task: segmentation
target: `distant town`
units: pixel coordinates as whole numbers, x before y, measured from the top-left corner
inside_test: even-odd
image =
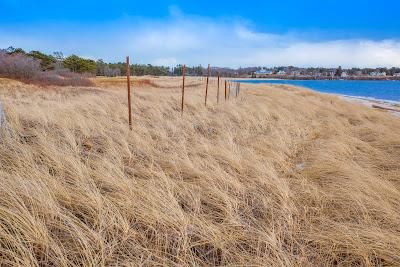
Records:
[[[297,79],[366,79],[400,79],[400,68],[389,68],[391,69],[384,68],[370,69],[372,68],[360,69],[361,68],[343,69],[341,66],[335,69],[319,68],[307,68],[285,67],[281,67],[277,68],[271,68],[273,69],[262,68],[252,72],[251,77],[254,78],[272,78],[270,77]]]
[[[224,68],[212,68],[212,75],[221,75],[231,77],[254,78],[261,78],[294,79],[308,79],[323,80],[338,79],[361,80],[400,80],[400,68],[356,68],[346,69],[341,67],[335,68],[303,68],[290,66],[288,67],[276,67],[272,68],[254,67],[234,69]]]
[[[237,68],[239,69],[212,67],[211,70],[211,75],[215,76],[219,75],[227,77],[253,78],[278,79],[290,79],[323,80],[342,79],[353,80],[400,80],[400,67],[386,68],[355,68],[347,69],[340,66],[336,68],[327,68],[319,67],[315,68],[311,67],[307,68],[303,68],[291,66],[270,68],[264,67],[255,67]],[[195,67],[187,67],[187,74],[193,76],[203,76],[207,75],[207,68],[200,66]],[[178,76],[181,75],[181,64],[173,68],[170,69],[170,75]]]

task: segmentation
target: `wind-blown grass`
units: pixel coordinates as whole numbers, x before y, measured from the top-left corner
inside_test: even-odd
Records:
[[[45,89],[5,80],[0,81],[0,94],[7,116],[7,127],[0,136],[0,261],[2,265],[109,266],[329,266],[395,266],[400,264],[400,120],[390,114],[345,102],[337,98],[287,86],[242,85],[240,98],[216,104],[216,86],[210,86],[208,108],[204,107],[204,86],[197,86],[199,79],[189,78],[185,110],[181,117],[179,79],[158,78],[149,83],[157,87],[133,88],[133,132],[127,126],[126,91],[124,87],[63,88]]]

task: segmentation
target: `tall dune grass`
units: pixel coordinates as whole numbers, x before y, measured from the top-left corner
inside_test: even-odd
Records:
[[[348,103],[337,98],[287,86],[242,85],[240,97],[216,105],[216,85],[210,88],[207,108],[203,106],[204,90],[198,79],[188,79],[185,112],[181,117],[179,79],[152,79],[153,87],[133,88],[133,132],[127,126],[126,92],[124,87],[60,88],[41,90],[33,86],[7,81],[0,81],[0,96],[7,114],[7,128],[3,129],[0,139],[0,261],[1,265],[22,266],[54,265],[60,266],[400,266],[400,120],[389,114]]]

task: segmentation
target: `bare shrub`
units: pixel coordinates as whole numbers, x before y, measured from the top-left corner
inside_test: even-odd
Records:
[[[116,77],[121,75],[121,70],[118,68],[113,68],[108,65],[105,63],[101,61],[98,61],[97,70],[97,74],[100,76],[112,77]]]
[[[111,68],[108,66],[106,66],[104,70],[104,75],[108,77],[113,77],[120,76],[121,74],[121,70],[117,68]]]
[[[93,77],[93,74],[77,74],[63,68],[57,68],[54,70],[42,71],[40,63],[41,61],[22,54],[16,54],[10,55],[3,51],[0,51],[0,77],[16,79],[20,80],[24,82],[45,85],[70,86],[91,86],[92,82],[87,78]]]
[[[36,76],[41,72],[40,61],[27,56],[23,54],[16,54],[10,55],[5,52],[0,51],[0,75],[4,77],[20,79],[26,80],[30,80]]]
[[[59,74],[57,71],[45,71],[47,72],[42,72],[36,76],[34,77],[34,81],[41,84],[42,85],[47,85],[68,86],[91,86],[93,83],[84,75],[77,74],[72,72],[63,72],[64,76]]]

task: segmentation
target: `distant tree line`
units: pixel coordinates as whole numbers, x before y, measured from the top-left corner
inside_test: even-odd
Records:
[[[34,51],[26,52],[20,48],[10,47],[1,51],[5,52],[10,55],[20,54],[39,61],[40,66],[43,71],[62,69],[66,69],[74,73],[113,77],[114,76],[126,75],[126,66],[125,62],[111,63],[107,63],[100,59],[96,61],[91,59],[87,59],[76,55],[71,55],[65,58],[62,52],[55,52],[51,55],[43,53],[39,51]],[[318,67],[302,68],[291,66],[285,66],[269,68],[259,67],[248,67],[235,69],[231,68],[211,67],[211,76],[238,77],[250,76],[258,70],[264,69],[269,70],[276,74],[280,71],[291,73],[295,72],[300,75],[309,76],[315,76],[319,75],[328,76],[334,75],[339,77],[345,72],[348,76],[367,75],[373,72],[384,72],[388,75],[393,75],[400,72],[400,68],[396,67],[390,68],[357,68],[345,69],[341,67],[335,68],[326,68]],[[149,64],[131,64],[130,69],[131,75],[138,76],[148,75],[159,76],[182,76],[182,65],[178,65],[174,67],[156,66]],[[206,76],[208,71],[206,67],[200,66],[186,66],[186,75],[191,76]]]
[[[83,74],[83,73],[101,76],[115,77],[114,76],[126,75],[126,62],[111,63],[107,63],[100,59],[96,61],[75,55],[71,55],[65,58],[62,52],[55,52],[51,55],[38,51],[27,52],[20,48],[9,47],[9,48],[2,50],[11,55],[14,54],[22,54],[39,61],[43,71],[59,69],[64,68],[70,70],[71,72]],[[149,64],[131,64],[130,69],[131,75],[138,76],[150,75],[157,76],[182,76],[182,65],[178,65],[174,67],[160,66],[156,66]],[[235,77],[250,74],[261,67],[241,68],[236,70],[231,68],[221,68],[211,67],[211,75],[215,76],[219,75],[227,77]],[[200,66],[186,66],[186,75],[191,76],[207,76],[207,67]]]
[[[99,76],[107,76],[111,77],[115,76],[126,75],[126,65],[124,62],[114,63],[107,63],[100,59],[100,60],[95,61],[91,59],[87,59],[76,55],[65,57],[62,52],[55,52],[51,55],[36,51],[27,52],[20,48],[9,47],[9,48],[2,50],[3,51],[10,55],[17,55],[15,54],[23,55],[38,60],[43,71],[65,68],[74,73],[87,74],[91,74]],[[154,66],[150,64],[134,64],[130,66],[131,75],[140,76],[146,75],[163,76],[170,75],[171,71],[169,67],[159,66]]]
[[[171,74],[170,72],[170,68],[168,67],[160,66],[156,66],[149,64],[132,64],[134,65],[130,65],[130,71],[131,75],[138,76],[148,75],[159,76],[166,76]],[[111,69],[118,69],[119,75],[126,75],[126,63],[122,62],[114,63],[106,63],[102,62],[102,63],[107,65]],[[109,75],[103,74],[102,74],[98,73],[98,75],[107,76]]]

